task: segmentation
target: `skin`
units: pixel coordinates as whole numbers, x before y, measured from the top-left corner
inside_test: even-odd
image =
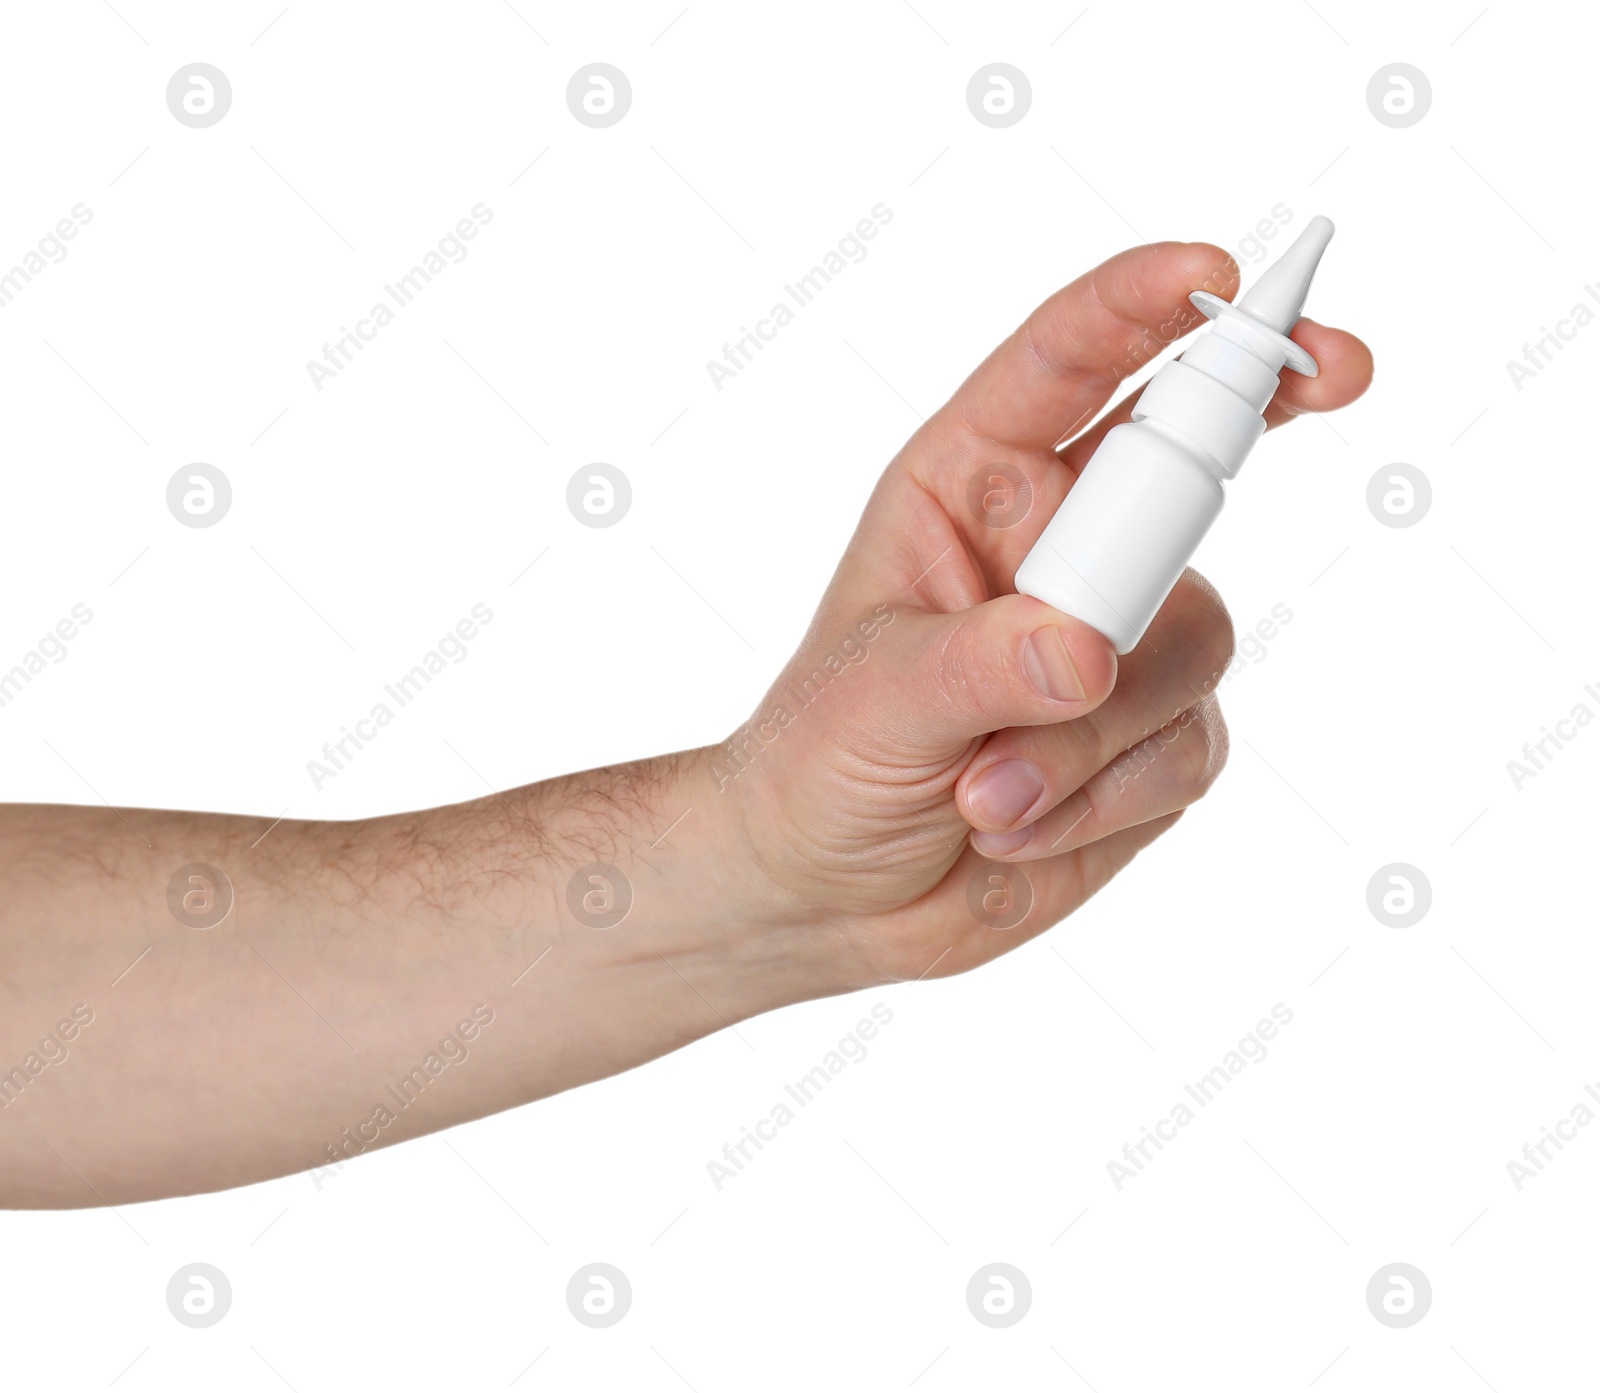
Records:
[[[9,806],[0,813],[0,1072],[0,1165],[0,1207],[80,1207],[223,1189],[328,1164],[625,1070],[740,1020],[799,1000],[975,968],[1070,915],[1205,793],[1225,762],[1228,737],[1212,690],[1232,657],[1232,624],[1212,587],[1187,572],[1138,648],[1120,662],[1098,633],[1011,588],[1014,571],[1108,428],[1128,418],[1128,404],[1100,416],[1121,381],[1200,321],[1185,299],[1196,286],[1233,296],[1238,266],[1210,244],[1157,243],[1118,255],[1049,298],[909,441],[883,474],[802,645],[746,728],[724,745],[562,778],[469,803],[359,822],[303,822],[102,808]],[[1292,335],[1322,366],[1319,378],[1284,381],[1266,415],[1270,426],[1351,403],[1369,384],[1372,358],[1358,338],[1302,319]],[[229,917],[208,930],[184,926],[167,907],[168,880],[191,862],[222,868],[235,896]],[[632,910],[616,927],[589,927],[569,907],[568,882],[594,862],[618,868],[632,886]],[[1022,471],[1034,493],[1028,517],[1009,529],[987,526],[967,503],[973,474],[1000,463]],[[969,885],[1005,870],[993,861],[1024,867],[1033,903],[1021,925],[997,931],[969,910]],[[794,695],[833,653],[835,674],[808,705]],[[413,1075],[410,1104],[389,1089]]]

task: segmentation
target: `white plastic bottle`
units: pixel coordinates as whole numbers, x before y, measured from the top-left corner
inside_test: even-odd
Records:
[[[1266,427],[1261,414],[1273,396],[1284,366],[1310,377],[1318,374],[1316,361],[1286,336],[1300,315],[1315,269],[1335,229],[1329,218],[1318,216],[1236,304],[1202,291],[1190,295],[1191,303],[1215,322],[1182,356],[1164,365],[1149,381],[1134,407],[1131,420],[1108,432],[1016,574],[1015,588],[1085,622],[1107,637],[1120,655],[1133,650],[1224,504],[1223,482],[1233,477]]]

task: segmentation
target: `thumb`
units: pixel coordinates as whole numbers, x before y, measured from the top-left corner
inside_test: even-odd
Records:
[[[1052,724],[1082,716],[1101,704],[1113,689],[1118,663],[1111,643],[1091,627],[1033,598],[1014,593],[956,613],[912,613],[898,630],[891,662],[880,669],[880,700],[904,728],[931,742],[960,746],[978,736],[1013,726]]]

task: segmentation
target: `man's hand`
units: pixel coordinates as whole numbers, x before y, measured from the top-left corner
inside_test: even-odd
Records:
[[[1159,243],[1116,256],[1047,300],[912,438],[881,479],[803,645],[750,724],[713,758],[710,775],[742,812],[751,857],[773,884],[780,913],[830,926],[843,983],[958,973],[995,956],[1070,914],[1204,794],[1227,758],[1227,735],[1213,692],[1233,653],[1232,625],[1217,593],[1192,570],[1180,582],[1139,647],[1121,662],[1096,631],[1014,591],[1013,574],[1105,433],[1129,417],[1130,402],[1073,440],[1124,379],[1202,320],[1186,298],[1197,287],[1232,298],[1239,270],[1223,250],[1204,244]],[[1269,425],[1351,403],[1369,384],[1372,358],[1358,338],[1302,319],[1293,334],[1321,365],[1314,380],[1288,373],[1265,417]],[[994,860],[1025,864],[1033,905],[1015,928],[999,933],[972,911],[988,890]],[[1012,511],[997,518],[983,505],[993,488],[1007,493]]]

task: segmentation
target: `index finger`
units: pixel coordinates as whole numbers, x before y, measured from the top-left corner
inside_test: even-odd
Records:
[[[1239,285],[1238,263],[1222,249],[1206,243],[1161,242],[1123,251],[1060,290],[1040,305],[963,383],[940,414],[952,414],[983,440],[1006,447],[1047,450],[1080,428],[1107,403],[1118,384],[1204,320],[1188,301],[1191,291],[1206,290],[1230,301]]]

